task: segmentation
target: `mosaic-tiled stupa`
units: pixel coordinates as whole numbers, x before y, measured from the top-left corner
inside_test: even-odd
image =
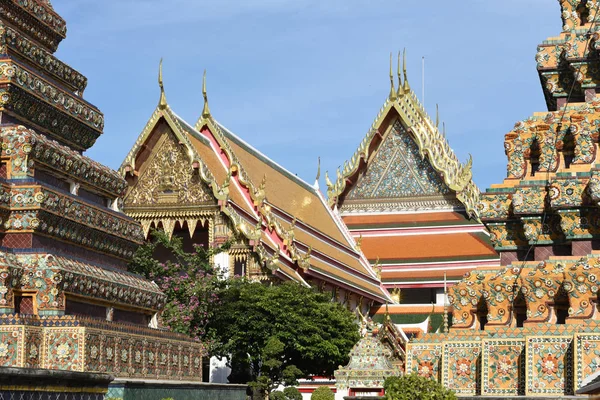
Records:
[[[518,123],[505,137],[505,151],[508,159],[507,178],[500,184],[494,185],[481,196],[478,212],[489,231],[496,250],[501,254],[501,268],[481,267],[470,273],[449,291],[453,310],[453,324],[449,333],[429,334],[409,344],[407,351],[407,371],[438,379],[461,395],[511,397],[516,395],[559,397],[576,392],[587,377],[600,370],[600,320],[598,298],[600,270],[600,213],[598,207],[600,199],[600,171],[598,161],[598,144],[600,124],[599,75],[599,3],[585,0],[560,0],[564,30],[559,36],[550,38],[539,45],[536,59],[548,109]]]
[[[47,0],[1,0],[0,5],[0,220],[0,366],[87,372],[102,372],[123,378],[201,380],[202,346],[182,336],[149,327],[164,304],[165,297],[155,284],[127,271],[127,264],[144,237],[139,224],[119,211],[119,204],[128,184],[116,172],[82,155],[102,133],[104,122],[102,112],[82,98],[88,79],[53,55],[66,35],[66,24]]]
[[[405,343],[402,339],[403,335],[398,331],[387,317],[382,325],[374,324],[370,321],[363,323],[363,336],[350,352],[350,360],[346,366],[341,366],[335,371],[336,387],[336,399],[346,395],[353,396],[379,396],[384,394],[383,387],[385,379],[392,376],[397,376],[403,374]]]

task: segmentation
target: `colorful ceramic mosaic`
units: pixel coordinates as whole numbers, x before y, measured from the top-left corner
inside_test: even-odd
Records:
[[[407,374],[412,373],[424,377],[439,380],[441,379],[441,362],[443,345],[439,344],[413,344],[409,343],[407,346],[407,358],[405,371]]]
[[[525,378],[523,372],[525,369],[525,339],[484,339],[483,344],[481,371],[481,394],[487,396],[510,396],[523,395],[525,392]]]
[[[575,362],[574,363],[574,385],[575,391],[582,386],[583,383],[586,378],[600,371],[600,333],[577,333],[573,341]]]
[[[401,373],[399,369],[395,368],[390,361],[391,354],[382,344],[379,338],[372,334],[367,334],[354,346],[350,354],[350,360],[347,365],[335,371],[336,385],[341,390],[356,388],[361,388],[382,389],[385,378],[397,375]]]
[[[565,336],[549,336],[547,337],[528,337],[526,341],[526,395],[555,395],[572,394],[572,389],[573,370],[572,363],[572,352],[571,343],[573,338]]]
[[[443,362],[442,373],[442,382],[444,386],[454,391],[459,395],[473,395],[477,394],[477,381],[478,379],[477,372],[479,368],[481,348],[481,342],[476,342],[463,341],[459,342],[444,342],[442,362]]]

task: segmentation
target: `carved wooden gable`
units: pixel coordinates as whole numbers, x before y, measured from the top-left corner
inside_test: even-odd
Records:
[[[430,196],[443,196],[451,193],[451,191],[440,176],[430,164],[427,158],[422,158],[416,143],[400,122],[396,121],[369,162],[366,169],[359,177],[356,184],[350,189],[346,197],[347,200],[371,199],[397,199]]]
[[[161,136],[154,146],[154,150],[141,167],[139,177],[137,181],[125,197],[125,202],[128,207],[159,205],[209,205],[217,204],[210,189],[201,179],[198,172],[193,169],[185,146],[179,143],[174,134],[169,130]]]

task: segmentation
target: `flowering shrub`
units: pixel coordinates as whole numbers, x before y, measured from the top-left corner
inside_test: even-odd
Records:
[[[184,251],[181,237],[174,236],[171,240],[162,232],[154,231],[152,240],[139,247],[129,267],[130,272],[138,273],[155,282],[167,297],[167,303],[161,315],[162,323],[172,331],[185,334],[210,346],[212,342],[212,338],[208,336],[206,328],[216,304],[219,300],[217,293],[225,284],[218,270],[210,262],[211,256],[225,250],[228,245],[216,249],[195,245],[193,253]],[[156,256],[158,252],[167,260],[163,262],[159,261]]]

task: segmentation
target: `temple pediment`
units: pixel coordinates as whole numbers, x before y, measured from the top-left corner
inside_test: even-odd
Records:
[[[441,198],[451,195],[451,191],[437,172],[431,165],[428,158],[420,156],[418,146],[401,122],[397,120],[388,130],[375,154],[373,154],[365,169],[359,176],[355,185],[351,187],[346,196],[346,201],[374,200],[395,200],[402,201],[436,197]]]
[[[159,139],[153,151],[140,168],[138,180],[125,197],[125,202],[132,208],[157,205],[171,205],[177,207],[193,205],[205,205],[216,206],[216,201],[210,189],[202,180],[199,174],[195,171],[189,158],[186,154],[184,146],[180,144],[171,130],[165,126],[165,131]]]

